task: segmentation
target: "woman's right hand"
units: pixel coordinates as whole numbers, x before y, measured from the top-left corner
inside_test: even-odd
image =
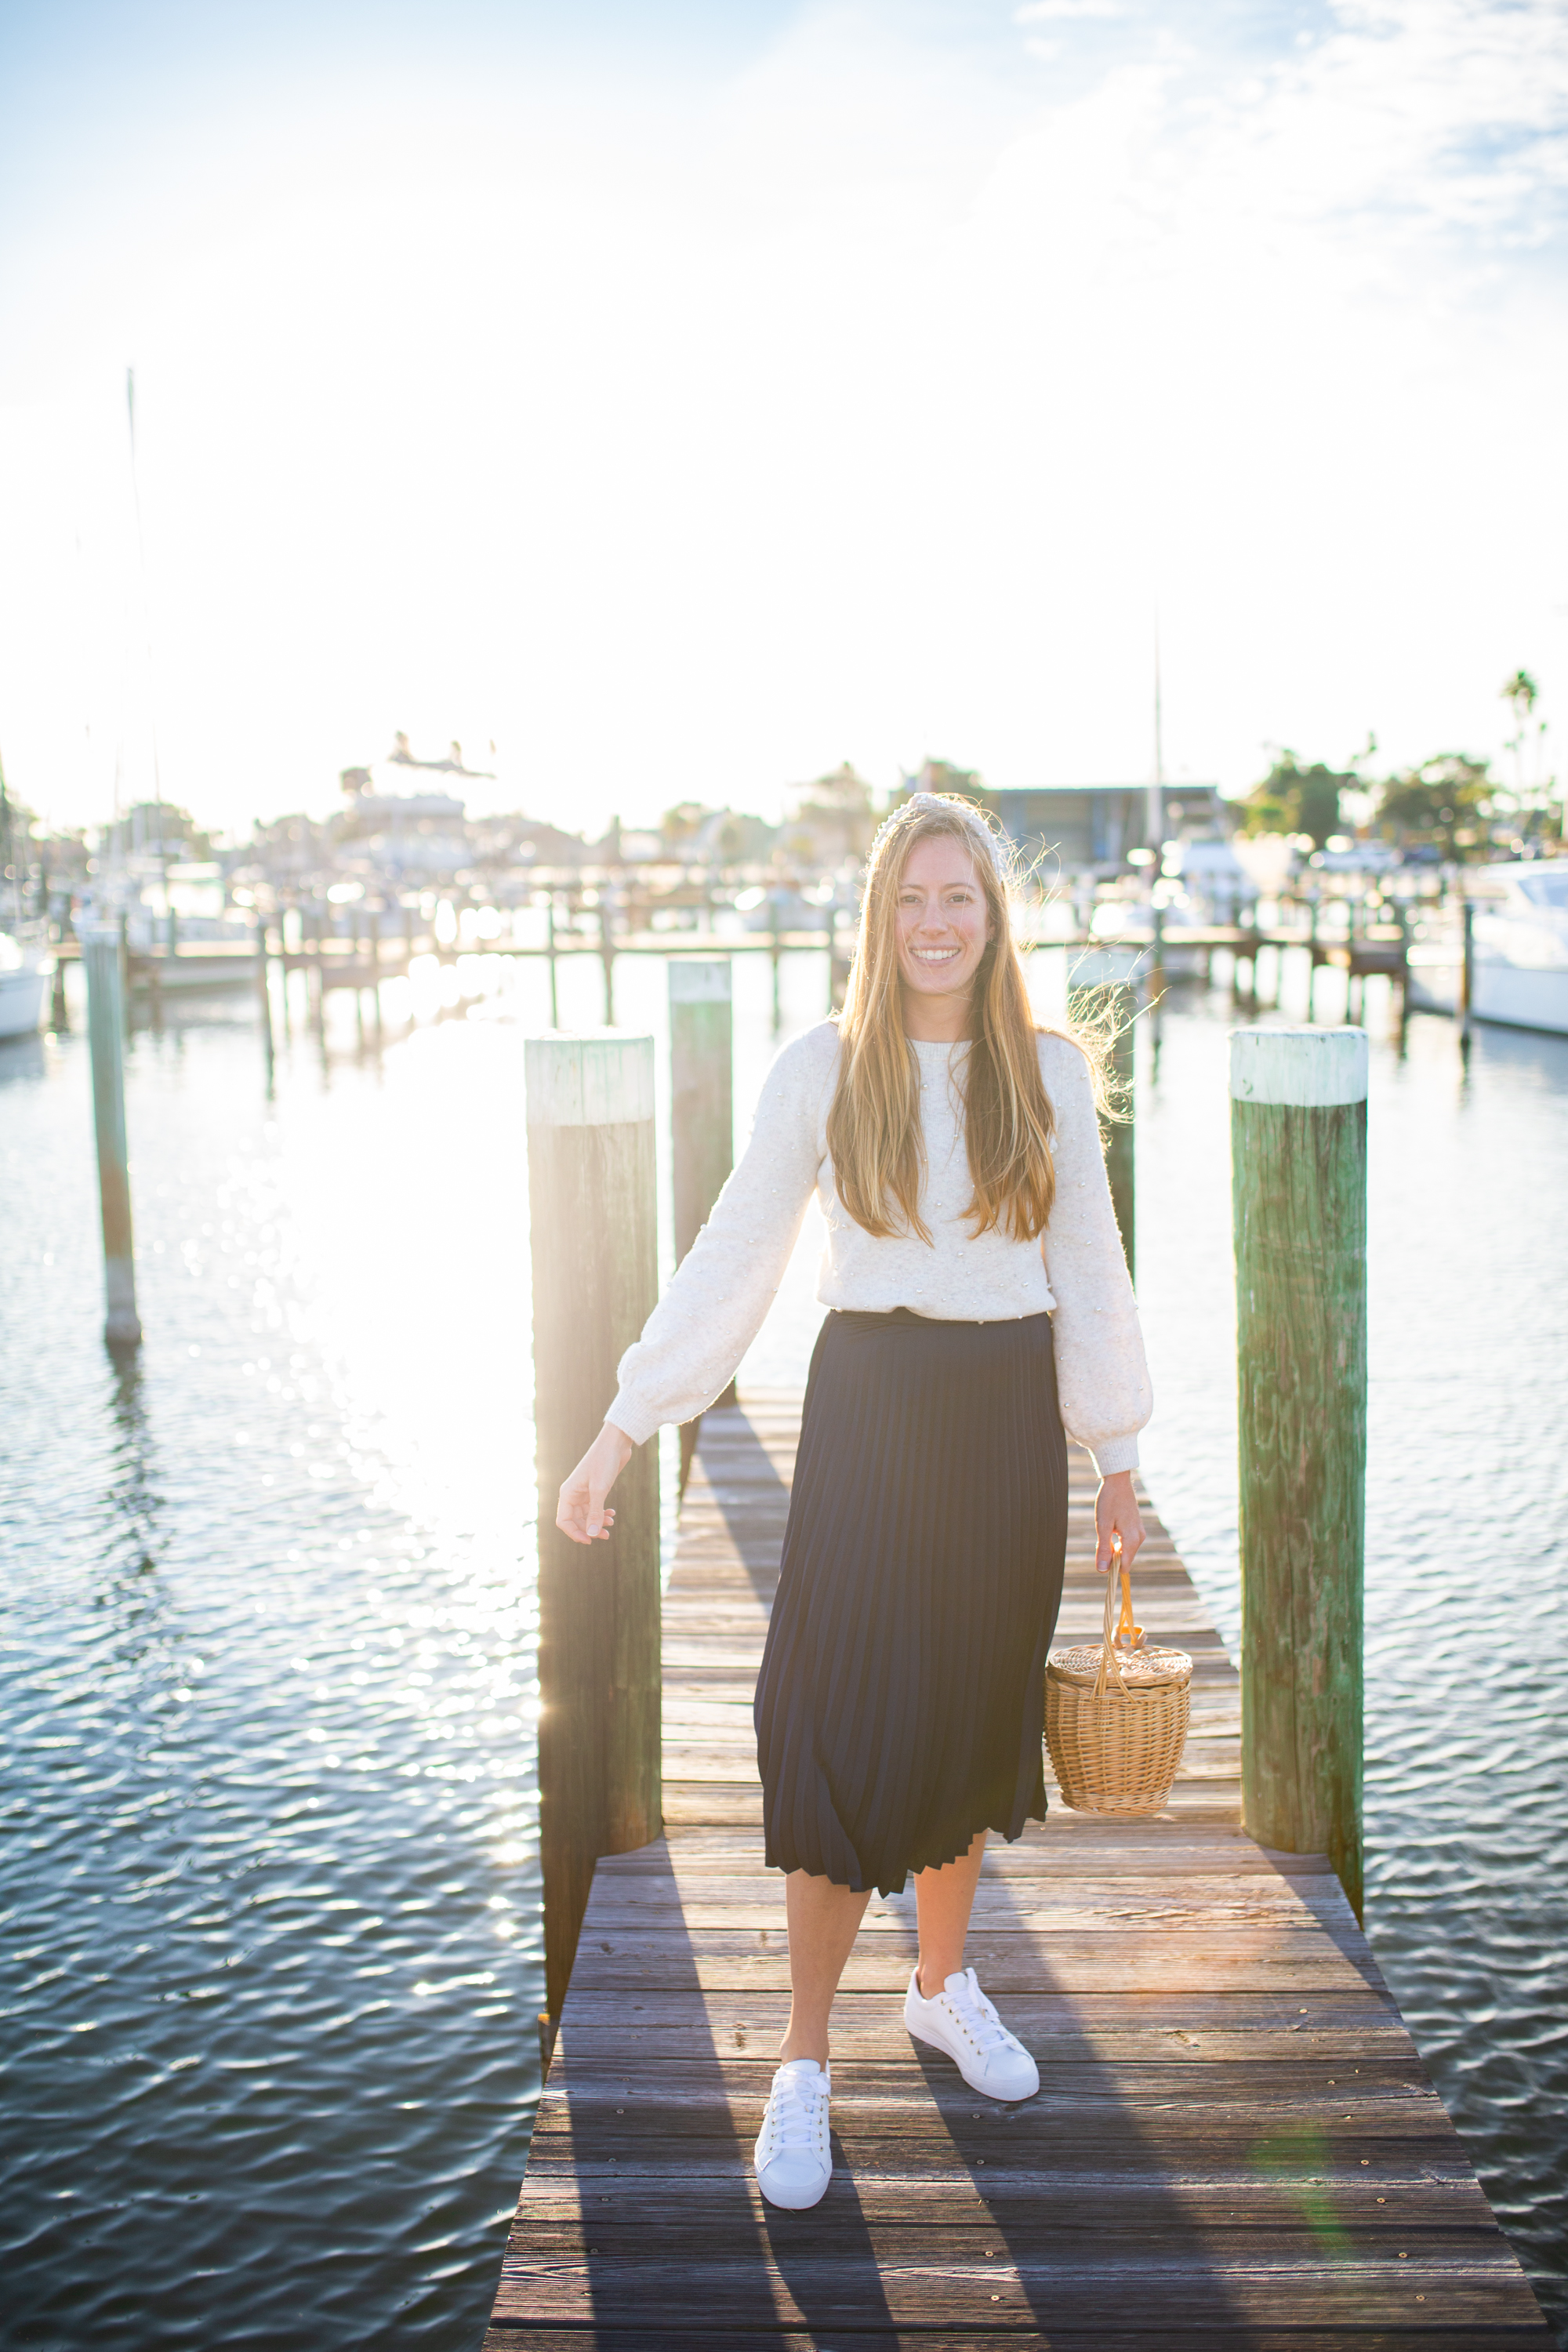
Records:
[[[616,1479],[635,1450],[631,1440],[616,1425],[607,1422],[561,1488],[555,1524],[574,1542],[586,1545],[597,1539],[607,1539],[614,1527],[615,1512],[605,1508],[606,1497]]]

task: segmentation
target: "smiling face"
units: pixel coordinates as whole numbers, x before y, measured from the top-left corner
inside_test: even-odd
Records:
[[[993,929],[984,892],[968,846],[953,834],[935,834],[918,840],[909,854],[898,887],[895,942],[908,1013],[967,1014],[973,984]]]

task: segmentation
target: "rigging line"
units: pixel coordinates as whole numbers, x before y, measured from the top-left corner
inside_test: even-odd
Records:
[[[126,387],[132,485],[138,553],[149,698],[149,720],[154,790],[161,841],[163,837],[163,808],[156,709],[156,688],[150,600],[136,449],[134,368],[127,366]]]

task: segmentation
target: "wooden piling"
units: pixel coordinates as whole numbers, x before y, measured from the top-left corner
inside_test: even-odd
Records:
[[[379,1053],[384,1042],[384,1024],[380,988],[382,973],[382,904],[378,901],[369,908],[367,949],[370,967],[371,1011],[374,1046]]]
[[[843,924],[838,908],[836,904],[829,913],[829,1014],[840,1012],[846,1001],[852,969],[856,940],[855,926]]]
[[[1231,1039],[1234,1234],[1237,1268],[1242,1604],[1242,1799],[1245,1827],[1264,1845],[1290,1853],[1327,1853],[1359,1918],[1363,1902],[1363,1619],[1366,1402],[1365,1234],[1367,1041],[1364,1030],[1237,1029]]]
[[[267,1096],[271,1097],[275,1086],[275,1050],[269,983],[268,958],[266,918],[258,908],[255,917],[258,992],[258,1004],[262,1037]]]
[[[555,1034],[526,1041],[527,1108],[539,1507],[540,1717],[539,1745],[548,2012],[559,2017],[596,1857],[645,1845],[660,1831],[660,1596],[658,1446],[640,1447],[616,1485],[613,1536],[584,1550],[554,1528],[559,1487],[596,1434],[615,1391],[617,1360],[637,1336],[658,1297],[653,1040],[643,1036]]]
[[[1101,1139],[1113,1204],[1130,1276],[1135,1279],[1135,1028],[1139,992],[1131,975],[1135,955],[1128,950],[1110,948],[1086,952],[1071,968],[1068,1001],[1069,1018],[1110,1030],[1110,1072],[1118,1118],[1101,1121]]]
[[[678,1265],[695,1241],[733,1166],[731,963],[728,959],[671,961],[668,966],[672,1079],[672,1162],[675,1253]],[[700,1415],[680,1431],[680,1484],[684,1492],[700,1423]],[[715,1402],[726,1406],[736,1402],[733,1381]]]
[[[782,946],[783,915],[782,894],[774,889],[770,898],[770,919],[773,1013],[773,1033],[776,1038],[782,1027]]]
[[[1461,953],[1457,996],[1460,1049],[1468,1052],[1471,1042],[1474,963],[1473,905],[1467,893],[1461,899]]]
[[[614,973],[615,951],[613,910],[608,886],[601,887],[598,908],[600,936],[600,954],[603,967],[605,999],[605,1022],[606,1028],[615,1026]]]
[[[322,1058],[326,1058],[324,924],[321,908],[316,906],[311,908],[310,941],[312,962],[310,969],[313,1024]]]
[[[122,1068],[124,1018],[121,940],[115,929],[94,925],[80,932],[81,960],[87,982],[89,1034],[105,1270],[105,1340],[111,1348],[139,1344],[142,1335],[136,1305],[132,1229]]]

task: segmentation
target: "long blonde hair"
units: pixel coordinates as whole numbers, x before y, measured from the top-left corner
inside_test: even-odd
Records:
[[[1029,1240],[1044,1232],[1054,1201],[1053,1112],[1040,1073],[1035,1023],[1013,929],[1005,847],[974,803],[955,795],[921,793],[897,809],[878,833],[868,861],[858,946],[840,1022],[841,1066],[826,1132],[838,1197],[856,1223],[879,1238],[901,1232],[931,1240],[918,1208],[925,1169],[918,1059],[903,1030],[896,914],[904,868],[917,841],[951,835],[968,848],[985,901],[990,937],[973,983],[973,1031],[963,1081],[967,1155],[974,1192],[969,1212],[976,1236],[993,1229]]]

